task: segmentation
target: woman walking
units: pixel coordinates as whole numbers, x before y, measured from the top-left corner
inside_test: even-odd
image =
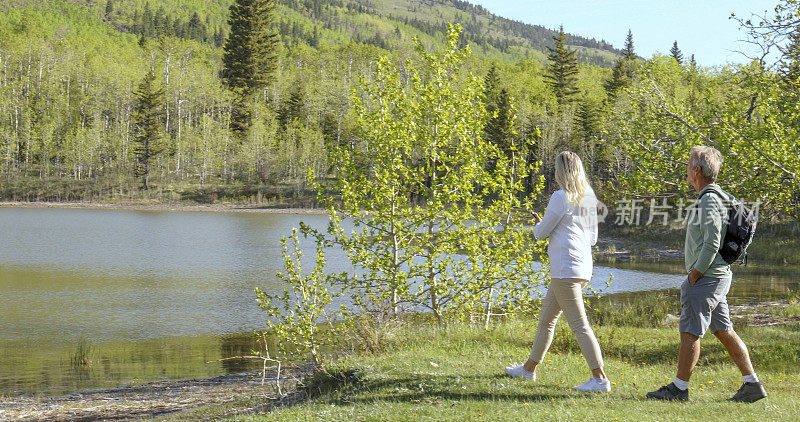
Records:
[[[587,320],[582,294],[582,290],[591,278],[593,266],[591,248],[597,241],[597,201],[593,191],[587,180],[581,159],[574,152],[564,151],[557,156],[555,162],[555,180],[561,188],[551,196],[543,218],[534,213],[534,236],[538,239],[550,238],[548,251],[551,281],[541,307],[537,331],[529,359],[522,365],[506,366],[506,373],[513,377],[535,380],[537,367],[542,361],[552,341],[555,325],[562,312],[575,336],[592,374],[587,382],[572,389],[587,392],[607,392],[611,390],[611,385],[603,370],[603,362],[599,344]]]

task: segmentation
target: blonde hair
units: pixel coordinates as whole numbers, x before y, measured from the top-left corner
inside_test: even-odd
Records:
[[[587,179],[581,159],[576,153],[569,151],[563,151],[555,158],[555,178],[560,187],[565,191],[568,201],[573,205],[578,206],[581,200],[586,193],[592,189]]]
[[[702,172],[703,178],[708,182],[715,182],[724,160],[720,151],[712,147],[706,146],[693,146],[690,151],[690,161],[693,161],[694,165],[700,167]]]

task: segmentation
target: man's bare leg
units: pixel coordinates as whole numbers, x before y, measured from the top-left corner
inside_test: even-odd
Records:
[[[755,372],[752,365],[747,347],[735,331],[731,330],[729,331],[717,331],[713,333],[720,341],[726,349],[728,353],[741,372],[743,376],[754,374]]]
[[[686,332],[681,332],[681,342],[678,355],[678,363],[677,378],[688,382],[699,359],[700,353],[700,344],[699,337]]]

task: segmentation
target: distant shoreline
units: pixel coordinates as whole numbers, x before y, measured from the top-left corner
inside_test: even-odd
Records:
[[[71,209],[112,210],[155,211],[209,212],[230,212],[253,213],[282,214],[298,214],[321,215],[327,214],[327,210],[319,208],[296,208],[261,205],[235,204],[180,204],[158,203],[149,204],[145,203],[108,203],[86,202],[0,202],[0,208],[48,208]]]

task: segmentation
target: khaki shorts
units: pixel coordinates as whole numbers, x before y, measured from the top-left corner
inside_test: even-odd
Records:
[[[733,327],[730,317],[726,296],[730,288],[731,278],[715,278],[702,276],[694,285],[690,285],[688,279],[681,285],[681,302],[682,308],[679,326],[680,332],[686,332],[701,337],[710,329],[712,333],[718,331],[732,331]]]

